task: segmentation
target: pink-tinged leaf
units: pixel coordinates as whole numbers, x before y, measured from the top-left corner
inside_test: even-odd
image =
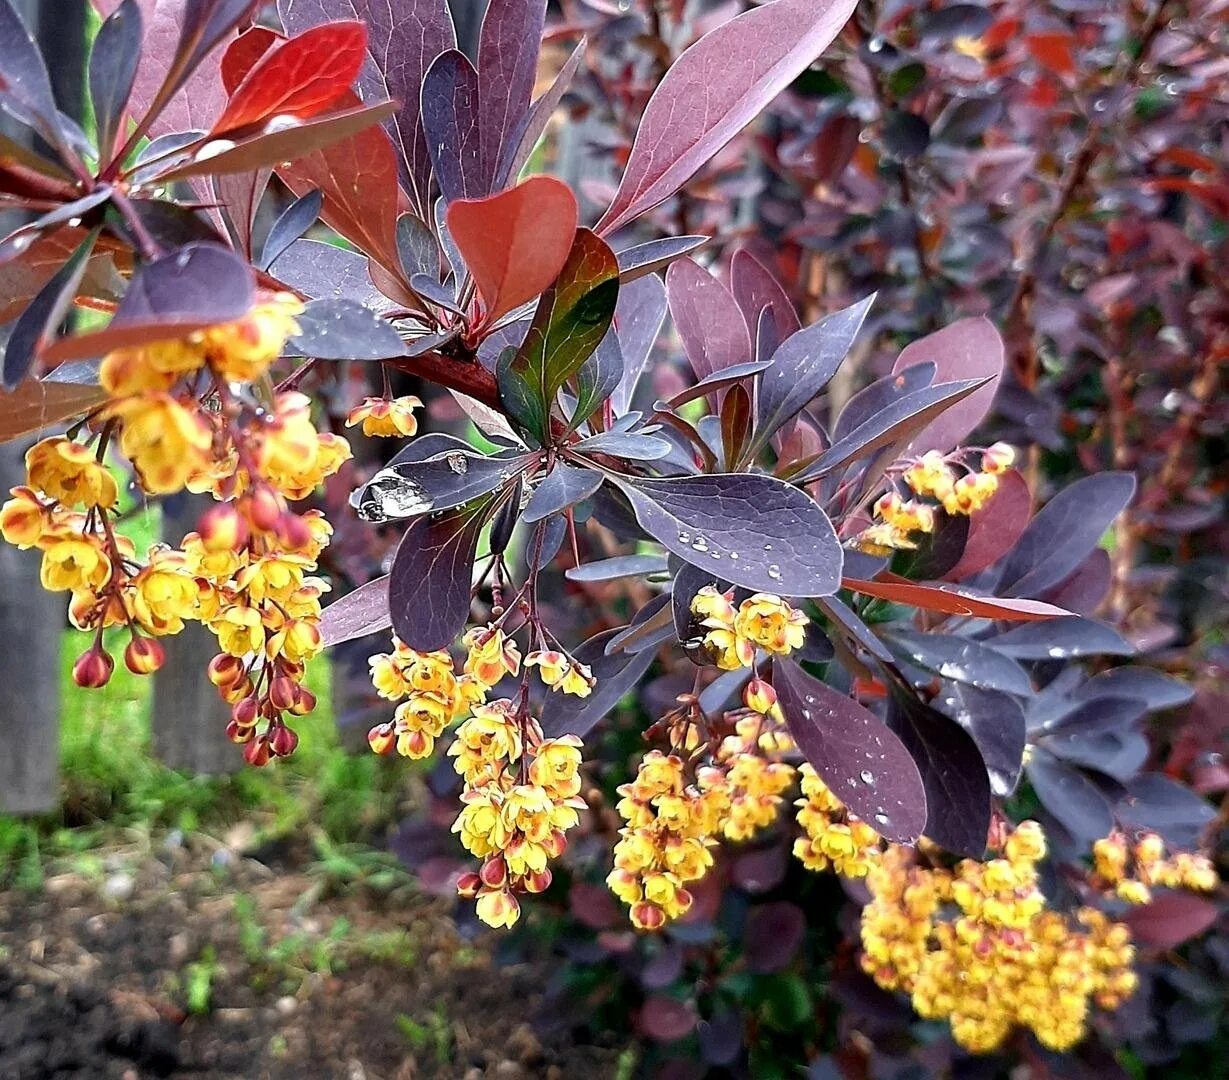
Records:
[[[43,380],[26,380],[10,393],[0,390],[0,442],[6,442],[88,411],[106,400],[106,393],[95,380],[83,382],[61,381],[64,373],[58,371]]]
[[[965,616],[971,616],[1008,621],[1026,621],[1053,618],[1072,615],[1070,611],[1039,601],[1023,599],[979,596],[958,590],[953,586],[941,583],[915,583],[885,573],[878,579],[870,581],[847,577],[842,579],[842,587],[867,595],[930,611]]]
[[[45,351],[44,357],[54,360],[100,357],[116,349],[184,336],[207,327],[241,318],[252,305],[256,284],[250,266],[234,252],[218,244],[196,242],[143,267],[134,276],[112,320],[103,330],[61,339]]]
[[[672,65],[650,100],[641,121],[622,181],[610,206],[596,228],[601,233],[611,233],[670,197],[822,53],[851,16],[858,0],[776,0],[732,18],[689,47]]]
[[[1208,899],[1183,892],[1169,891],[1158,894],[1148,905],[1127,911],[1121,918],[1130,928],[1136,941],[1161,949],[1172,949],[1205,932],[1216,922],[1220,910],[1217,904]]]
[[[356,22],[337,22],[316,27],[267,50],[246,75],[212,128],[213,135],[256,126],[274,117],[291,116],[303,119],[318,114],[333,104],[349,90],[365,58],[366,32],[364,25]]]
[[[339,234],[369,256],[399,281],[403,276],[396,240],[397,218],[401,195],[397,180],[397,158],[393,144],[384,128],[372,125],[348,138],[299,157],[290,164],[277,166],[278,176],[298,197],[317,189],[323,194],[322,220]],[[342,99],[347,105],[359,103],[356,96],[348,95]]]
[[[730,286],[749,332],[753,333],[758,326],[761,313],[767,308],[771,314],[771,326],[774,332],[774,346],[780,344],[800,329],[801,325],[794,307],[782,286],[766,267],[748,251],[740,249],[732,257],[730,273]]]
[[[228,146],[229,140],[216,140],[205,144],[195,157],[175,165],[157,177],[163,182],[191,177],[242,172],[287,161],[337,143],[391,116],[397,109],[396,103],[390,101],[345,109],[251,136]]]
[[[750,337],[742,315],[729,290],[720,282],[690,258],[681,258],[671,264],[666,275],[666,289],[671,315],[696,378],[703,379],[730,366],[753,360]]]
[[[503,187],[499,169],[527,116],[537,72],[537,64],[546,11],[546,0],[491,0],[482,22],[478,56],[478,96],[481,160],[481,176],[489,193]]]
[[[789,730],[806,759],[838,798],[856,815],[890,841],[913,843],[926,827],[927,811],[926,797],[920,772],[901,740],[880,719],[856,701],[809,675],[790,660],[778,659],[773,662],[772,681]]]
[[[391,626],[391,615],[389,605],[389,577],[385,575],[365,584],[330,604],[323,611],[319,626],[326,648],[382,631]]]
[[[364,22],[368,30],[367,59],[357,81],[362,100],[371,101],[386,96],[401,103],[388,130],[400,154],[412,206],[420,220],[430,220],[431,200],[430,186],[431,163],[420,115],[421,90],[425,73],[437,56],[456,45],[456,36],[447,0],[416,0],[412,3],[391,3],[387,0],[279,0],[278,7],[287,30],[297,32],[344,16]]]
[[[454,201],[447,210],[447,227],[473,278],[484,307],[483,324],[489,326],[504,315],[544,292],[555,280],[567,260],[575,237],[578,219],[577,201],[567,185],[551,177],[532,177],[508,191],[488,198]]]
[[[663,996],[654,996],[646,999],[639,1014],[638,1027],[649,1038],[660,1043],[670,1043],[684,1038],[694,1030],[699,1020],[694,1007],[687,1003]]]
[[[955,566],[942,576],[951,581],[957,581],[973,576],[996,562],[1012,548],[1026,527],[1031,516],[1031,495],[1026,482],[1017,471],[1011,470],[999,476],[997,491],[982,509],[971,515],[968,535],[963,553]]]
[[[1096,548],[1072,574],[1044,594],[1044,599],[1084,616],[1093,616],[1105,601],[1112,584],[1112,568],[1110,554],[1102,548]]]
[[[227,47],[222,56],[220,74],[225,92],[228,97],[234,94],[240,85],[260,60],[275,46],[288,40],[285,36],[265,27],[254,26],[237,36]]]
[[[963,401],[946,410],[923,430],[910,444],[910,452],[919,454],[931,449],[947,452],[961,443],[986,417],[991,409],[1004,363],[1003,341],[992,323],[983,316],[960,320],[906,346],[894,364],[893,374],[921,363],[935,363],[934,383],[976,379],[991,380]]]
[[[480,198],[489,194],[489,185],[483,174],[479,131],[478,74],[469,60],[461,51],[452,49],[437,57],[425,75],[421,91],[422,125],[430,153],[435,179],[446,204],[461,198]]]

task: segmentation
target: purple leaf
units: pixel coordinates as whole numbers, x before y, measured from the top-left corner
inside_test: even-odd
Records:
[[[677,409],[681,406],[706,395],[725,389],[764,371],[769,367],[770,361],[757,360],[733,364],[722,368],[708,375],[692,386],[681,391],[656,407],[658,412]]]
[[[624,363],[618,338],[611,327],[605,334],[593,352],[581,365],[575,376],[576,398],[567,430],[573,432],[590,418],[613,393],[621,381],[624,369]]]
[[[229,225],[237,247],[242,252],[254,255],[253,233],[257,210],[267,188],[273,171],[269,167],[241,173],[226,174],[208,178],[215,200],[219,203],[223,218]]]
[[[1220,913],[1220,907],[1211,900],[1184,892],[1166,891],[1155,897],[1149,904],[1128,911],[1122,916],[1136,940],[1158,949],[1171,950],[1202,934],[1215,923]]]
[[[699,1023],[697,1031],[702,1056],[707,1063],[720,1066],[732,1064],[739,1057],[743,1044],[743,1023],[739,1013],[730,1009],[721,1009],[713,1014],[709,1020],[703,1020]]]
[[[1135,776],[1149,756],[1150,748],[1147,738],[1138,732],[1128,731],[1079,732],[1073,731],[1047,736],[1040,745],[1062,760],[1109,777],[1122,783],[1129,781]]]
[[[660,460],[671,453],[671,444],[663,439],[637,433],[608,432],[599,434],[572,445],[571,450],[580,453],[603,453],[631,460],[648,461]]]
[[[648,364],[655,343],[664,321],[667,309],[667,303],[664,283],[656,275],[649,275],[629,283],[621,281],[620,292],[615,311],[614,328],[619,341],[624,363],[624,370],[619,384],[612,396],[612,407],[617,417],[625,414],[631,407],[638,383]]]
[[[758,327],[763,312],[768,311],[776,342],[783,342],[801,329],[800,321],[792,303],[781,285],[765,266],[748,251],[741,249],[734,253],[730,269],[730,287],[748,329]]]
[[[431,210],[430,184],[431,162],[421,120],[421,92],[425,73],[437,56],[456,46],[456,36],[447,0],[416,0],[409,4],[393,4],[386,0],[279,0],[279,10],[287,30],[295,33],[319,23],[350,17],[364,22],[368,29],[368,57],[357,83],[361,98],[366,102],[388,97],[400,103],[389,130],[400,155],[411,201],[419,220],[428,221]]]
[[[256,290],[251,268],[237,254],[218,244],[197,242],[142,267],[133,278],[111,322],[101,331],[63,339],[48,349],[46,355],[55,360],[100,356],[118,348],[187,335],[210,326],[239,319],[251,308]]]
[[[1035,747],[1026,765],[1028,779],[1044,809],[1062,825],[1082,849],[1086,849],[1094,840],[1108,835],[1113,827],[1113,818],[1105,798],[1080,771],[1060,761],[1043,748]]]
[[[986,645],[1009,656],[1024,660],[1066,659],[1095,655],[1131,656],[1135,650],[1118,632],[1107,625],[1093,620],[1076,616],[1072,616],[1040,622],[1023,624],[985,641]]]
[[[481,26],[478,54],[478,94],[481,158],[481,178],[488,191],[497,191],[503,186],[499,168],[509,154],[528,113],[537,72],[538,57],[545,18],[546,0],[491,0]]]
[[[1091,700],[1102,696],[1134,698],[1144,702],[1150,711],[1177,707],[1190,701],[1194,695],[1194,687],[1152,669],[1136,666],[1127,666],[1100,673],[1087,681],[1074,692],[1073,697],[1082,700]]]
[[[1186,787],[1163,775],[1149,772],[1134,779],[1127,785],[1127,794],[1114,809],[1121,823],[1129,828],[1155,830],[1173,847],[1187,849],[1198,846],[1208,825],[1216,819],[1216,809],[1212,804]]]
[[[628,625],[606,643],[606,653],[612,654],[618,651],[624,651],[637,653],[657,646],[675,637],[674,616],[672,605],[673,597],[668,593],[661,593],[654,596],[637,611]]]
[[[536,458],[532,455],[507,455],[487,456],[475,451],[450,449],[422,460],[401,460],[382,469],[351,495],[351,503],[364,521],[375,522],[412,518],[454,509],[502,488],[506,489]]]
[[[370,278],[368,260],[363,255],[323,242],[297,239],[269,268],[269,272],[307,297],[317,299],[351,299],[377,311],[390,304],[377,290]]]
[[[601,233],[611,233],[670,197],[817,58],[840,31],[856,5],[856,0],[780,0],[743,13],[716,28],[684,51],[664,76],[645,109],[619,189],[596,229]]]
[[[426,72],[422,86],[422,124],[435,175],[442,197],[449,203],[462,198],[482,198],[489,194],[488,185],[483,175],[479,127],[478,74],[466,56],[452,48],[437,57]]]
[[[758,894],[769,892],[784,881],[789,868],[788,848],[780,843],[774,843],[766,847],[740,852],[731,864],[731,879],[740,888],[749,893]],[[750,672],[745,668],[740,672],[726,672],[723,676],[742,674],[749,677]]]
[[[84,274],[98,234],[97,228],[89,233],[65,263],[56,272],[33,299],[13,325],[8,335],[3,354],[2,381],[4,389],[11,391],[27,376],[41,352],[54,337],[69,312]]]
[[[920,454],[930,449],[946,452],[958,445],[985,419],[991,409],[1004,362],[1004,348],[1002,340],[992,323],[983,316],[957,321],[906,346],[894,364],[893,374],[921,363],[933,363],[936,367],[935,381],[940,383],[974,379],[989,380],[981,388],[927,427],[911,444],[910,451]]]
[[[985,763],[993,793],[1004,798],[1013,792],[1018,782],[1023,763],[1026,739],[1026,723],[1024,713],[1019,703],[1008,695],[991,690],[979,689],[964,683],[948,682],[932,703],[935,708],[955,721],[971,735]]]
[[[479,536],[494,508],[495,498],[488,497],[438,516],[420,517],[414,520],[402,538],[391,569],[389,585],[389,602],[394,630],[402,641],[414,650],[428,652],[446,648],[452,644],[465,625],[470,611],[472,571]]]
[[[629,555],[615,557],[584,564],[567,570],[564,575],[568,580],[582,582],[600,582],[635,576],[662,573],[668,569],[667,560],[661,556],[651,555]]]
[[[659,995],[646,998],[639,1014],[638,1025],[645,1035],[656,1042],[668,1043],[683,1039],[694,1030],[698,1019],[692,1005]]]
[[[858,615],[838,597],[832,596],[817,601],[819,606],[839,630],[843,631],[846,638],[859,645],[874,657],[885,662],[892,662],[894,658],[889,648]]]
[[[895,692],[890,699],[887,721],[909,752],[921,776],[928,810],[924,833],[949,852],[979,859],[984,854],[991,813],[991,790],[986,764],[974,739],[963,727],[945,715],[919,701],[909,692]]]
[[[754,905],[748,915],[743,934],[743,950],[749,970],[761,974],[777,972],[789,966],[802,946],[807,927],[806,915],[799,906],[786,900]]]
[[[927,426],[936,417],[977,392],[981,383],[970,380],[931,385],[899,398],[893,403],[868,419],[824,451],[796,480],[800,483],[809,482],[823,477],[859,458],[865,457],[884,447],[910,439],[913,433]]]
[[[708,241],[709,237],[696,235],[666,237],[633,246],[617,253],[621,282],[624,286],[656,271],[698,248]]]
[[[279,216],[270,228],[264,243],[260,260],[261,267],[267,268],[297,240],[301,238],[319,217],[324,197],[318,189],[314,189],[293,201]]]
[[[1084,477],[1061,491],[1040,510],[1025,529],[1015,546],[1000,564],[998,593],[1008,596],[1034,596],[1063,580],[1083,562],[1118,515],[1130,501],[1135,491],[1134,476],[1121,472],[1107,472]]]
[[[595,469],[578,468],[557,461],[552,469],[538,484],[521,516],[525,524],[532,524],[554,514],[561,512],[591,496],[603,484],[603,474]]]
[[[758,474],[716,474],[660,479],[635,478],[612,475],[608,477],[625,493],[642,528],[671,552],[690,563],[749,589],[799,597],[829,596],[839,588],[843,553],[829,519],[806,493],[774,477]]]
[[[437,307],[459,315],[463,313],[453,289],[454,280],[450,277],[448,282],[443,283],[438,280],[437,274],[417,273],[410,278],[410,287],[422,298]]]
[[[1063,581],[1045,592],[1044,599],[1080,615],[1091,616],[1096,613],[1108,595],[1112,584],[1112,564],[1109,552],[1098,547]]]
[[[827,316],[816,323],[782,339],[782,343],[772,354],[770,367],[758,381],[756,446],[763,447],[772,435],[802,410],[827,385],[848,353],[875,298],[874,294],[855,304]]]
[[[568,528],[568,521],[562,514],[547,519],[541,526],[543,540],[541,546],[535,550],[534,545],[527,545],[525,553],[527,565],[532,569],[540,570],[548,566],[558,553],[567,534]]]
[[[574,658],[588,666],[597,681],[589,697],[584,699],[560,693],[549,693],[543,706],[541,725],[546,738],[556,738],[564,734],[575,734],[583,738],[612,710],[627,693],[637,686],[655,659],[656,649],[647,649],[636,652],[618,651],[608,655],[605,648],[622,630],[608,630],[590,638],[573,651]]]
[[[91,51],[88,74],[90,96],[96,120],[98,145],[103,165],[109,162],[136,76],[143,40],[143,22],[141,10],[135,0],[125,0],[104,20],[97,32]]]
[[[900,630],[891,632],[890,638],[917,664],[946,678],[974,687],[1027,697],[1033,693],[1032,684],[1027,673],[1019,664],[982,643],[961,636]],[[1045,623],[1024,624],[1033,627],[1049,627],[1061,620],[1050,620]]]
[[[511,152],[500,165],[495,180],[495,188],[501,188],[510,182],[514,182],[536,147],[552,115],[571,85],[585,52],[586,39],[582,38],[556,76],[551,86],[532,106],[519,129],[517,136],[505,145]]]
[[[354,300],[342,299],[311,300],[296,319],[301,331],[287,342],[286,354],[329,360],[381,360],[406,355],[406,345],[388,322]]]
[[[670,311],[688,359],[697,378],[703,379],[729,366],[746,363],[752,360],[751,342],[746,325],[730,292],[723,284],[689,258],[681,258],[670,265],[665,279]]]
[[[934,364],[920,364],[901,373],[889,375],[877,380],[851,397],[837,418],[833,430],[833,440],[840,440],[865,422],[903,397],[930,386],[934,380],[935,368]]]
[[[1084,702],[1069,702],[1066,710],[1055,716],[1048,716],[1038,728],[1035,712],[1029,732],[1038,738],[1061,732],[1078,732],[1087,734],[1121,730],[1129,727],[1141,719],[1147,710],[1143,702],[1131,697],[1100,697]]]
[[[14,117],[34,128],[49,143],[55,146],[71,160],[75,158],[63,133],[49,76],[38,47],[8,0],[0,0],[0,105]]]
[[[780,658],[774,660],[772,681],[789,730],[802,753],[828,787],[857,816],[891,841],[912,844],[924,830],[927,821],[926,796],[921,775],[905,746],[882,721],[859,703],[805,673],[797,664]]]
[[[326,647],[331,647],[384,630],[391,625],[391,615],[389,607],[389,577],[386,575],[365,584],[330,604],[323,611],[319,625]]]

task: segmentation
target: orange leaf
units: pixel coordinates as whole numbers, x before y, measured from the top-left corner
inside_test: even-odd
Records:
[[[981,597],[963,592],[950,585],[912,583],[895,575],[885,574],[876,580],[870,581],[845,577],[841,580],[843,587],[863,594],[939,613],[1012,621],[1035,621],[1070,615],[1069,611],[1040,601],[1016,598]]]
[[[1073,49],[1073,38],[1068,33],[1054,32],[1031,34],[1026,39],[1029,50],[1033,56],[1042,66],[1059,75],[1073,75],[1076,71],[1076,67]]]
[[[232,96],[243,81],[265,54],[278,43],[287,40],[284,36],[264,27],[254,26],[235,38],[227,48],[221,60],[221,76],[224,88],[228,97]]]
[[[551,177],[533,176],[508,191],[486,198],[451,202],[447,214],[447,226],[473,277],[485,309],[482,324],[488,326],[507,313],[544,292],[553,283],[567,259],[576,234],[578,211],[577,200],[567,185]]]
[[[358,22],[325,23],[287,40],[261,57],[235,90],[222,114],[212,127],[212,135],[260,124],[276,116],[293,116],[301,119],[316,115],[335,103],[350,89],[365,59],[367,34],[365,26]],[[237,69],[242,59],[241,53],[232,67]]]

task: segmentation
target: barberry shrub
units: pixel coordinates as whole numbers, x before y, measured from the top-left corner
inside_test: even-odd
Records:
[[[373,687],[396,706],[368,735],[375,753],[450,760],[462,791],[453,831],[475,861],[457,886],[490,926],[515,925],[525,896],[541,893],[588,812],[582,776],[594,729],[661,657],[689,658],[690,684],[646,731],[636,778],[620,788],[608,884],[637,930],[657,932],[689,913],[720,847],[787,830],[802,866],[863,881],[862,968],[977,1053],[1024,1029],[1055,1050],[1077,1044],[1094,1009],[1116,1010],[1135,987],[1126,910],[1160,890],[1211,891],[1218,879],[1198,848],[1208,809],[1181,786],[1144,773],[1143,716],[1185,698],[1181,683],[1125,666],[1087,678],[1076,661],[1132,651],[1116,630],[1064,607],[1076,576],[1135,490],[1131,475],[1105,472],[1078,481],[1035,514],[1011,446],[968,441],[992,409],[1004,346],[989,320],[966,320],[907,345],[891,373],[851,397],[827,429],[811,411],[862,332],[873,295],[805,325],[771,274],[751,256],[736,261],[727,286],[703,264],[705,236],[655,235],[644,224],[841,33],[855,0],[774,0],[721,22],[675,59],[648,102],[610,204],[591,228],[564,182],[526,173],[557,106],[584,63],[584,40],[535,100],[546,0],[492,0],[473,62],[459,50],[445,0],[286,0],[277,11],[235,0],[169,5],[107,2],[88,71],[96,129],[89,137],[57,109],[40,55],[7,0],[0,0],[0,104],[39,139],[0,142],[0,192],[33,218],[0,242],[0,283],[11,326],[3,364],[0,430],[7,439],[73,421],[29,450],[27,479],[0,511],[4,539],[41,552],[43,586],[68,594],[70,620],[90,638],[73,671],[83,688],[108,682],[116,639],[130,670],[147,675],[162,664],[160,639],[200,620],[218,637],[208,674],[233,711],[228,732],[254,766],[295,751],[294,719],[315,707],[303,674],[322,649],[392,629],[389,649],[370,658]],[[121,529],[118,472],[149,497],[208,492],[216,502],[179,546],[138,551]],[[638,610],[582,643],[551,627],[557,566],[578,596],[598,582],[633,581]],[[330,538],[400,534],[385,573],[323,608]],[[399,372],[451,393],[483,438],[419,432],[421,400],[387,388]],[[362,437],[408,439],[391,460],[360,472],[341,433],[318,428],[341,398]],[[668,310],[694,378],[663,396],[651,385]],[[273,175],[293,197],[256,246],[254,222]],[[354,371],[382,373],[385,392],[354,401]],[[1021,820],[1012,795],[1025,777],[1037,820]],[[91,313],[88,329],[62,330],[73,306]],[[327,513],[303,506],[328,480]],[[304,238],[327,228],[346,246]]]

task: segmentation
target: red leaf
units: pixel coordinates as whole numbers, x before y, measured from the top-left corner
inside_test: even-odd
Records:
[[[221,60],[221,77],[227,96],[231,97],[246,77],[266,53],[277,44],[287,40],[284,36],[264,27],[254,26],[240,35],[228,46]]]
[[[1052,618],[1072,614],[1064,609],[1039,601],[1015,598],[982,597],[962,592],[952,586],[938,583],[926,584],[910,582],[895,575],[885,574],[880,579],[869,581],[846,577],[842,578],[842,587],[867,595],[931,611],[966,616],[971,616],[1010,621],[1032,621]]]
[[[358,22],[337,22],[324,24],[306,31],[265,54],[247,74],[211,130],[213,135],[260,124],[275,116],[292,116],[303,118],[314,116],[335,103],[350,89],[364,61],[367,37],[365,25]]]
[[[396,223],[401,197],[397,176],[397,156],[385,127],[373,125],[344,140],[315,151],[277,169],[278,175],[297,197],[319,188],[324,198],[321,216],[325,223],[400,280],[402,273],[396,243]],[[348,109],[359,103],[356,93],[348,92],[339,104]]]
[[[1031,494],[1022,476],[1014,469],[999,476],[999,485],[994,495],[981,509],[970,516],[970,527],[964,551],[956,565],[943,576],[953,582],[970,577],[991,565],[1007,553],[1019,538],[1031,517]]]
[[[1073,51],[1074,40],[1070,34],[1058,32],[1030,34],[1025,40],[1030,52],[1039,63],[1054,73],[1062,75],[1072,75],[1077,71]]]
[[[567,185],[551,177],[534,176],[508,191],[484,199],[452,201],[447,212],[448,228],[475,282],[484,306],[483,325],[487,325],[544,292],[554,282],[567,259],[577,232],[578,210],[576,199]]]
[[[1122,918],[1138,941],[1162,949],[1171,949],[1201,934],[1214,924],[1220,912],[1216,904],[1207,899],[1187,893],[1174,891],[1160,893],[1148,905],[1128,911]]]

